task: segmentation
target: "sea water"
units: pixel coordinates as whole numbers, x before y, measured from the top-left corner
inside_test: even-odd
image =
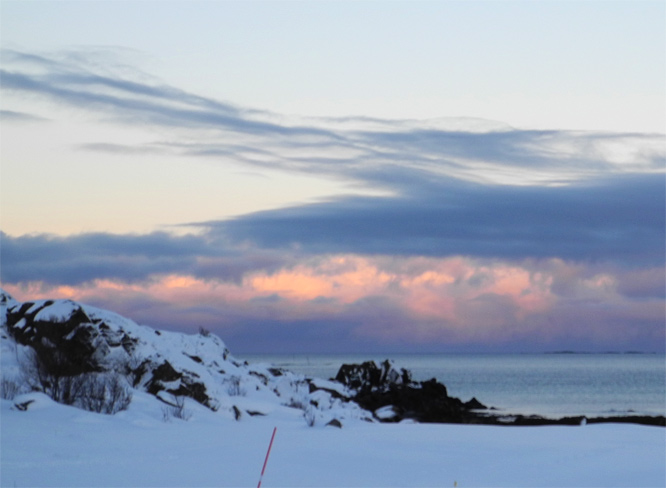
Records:
[[[466,401],[474,397],[484,404],[510,414],[534,414],[548,417],[579,416],[666,415],[666,357],[658,354],[451,354],[435,355],[268,355],[243,357],[251,362],[266,362],[291,371],[313,377],[333,378],[342,364],[376,360],[392,359],[397,366],[410,370],[414,380],[421,381],[434,378],[446,385],[449,395]]]

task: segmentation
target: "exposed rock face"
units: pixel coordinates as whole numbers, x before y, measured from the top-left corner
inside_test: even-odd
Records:
[[[361,364],[343,364],[336,375],[335,380],[354,390],[361,391],[374,390],[385,391],[398,385],[406,385],[411,383],[411,376],[410,372],[404,369],[397,370],[391,361],[387,360],[379,364],[374,361],[367,361]]]
[[[487,408],[475,399],[464,404],[459,398],[449,397],[445,386],[434,379],[422,382],[411,381],[411,374],[405,369],[397,369],[391,361],[386,360],[380,364],[371,361],[360,364],[346,364],[341,367],[335,379],[355,392],[352,398],[363,408],[375,412],[376,419],[386,422],[396,422],[406,419],[411,419],[421,422],[473,423],[479,422],[482,418],[472,410]]]
[[[67,300],[53,300],[19,303],[13,301],[7,296],[3,296],[4,314],[6,330],[19,345],[30,346],[40,357],[62,357],[62,375],[73,376],[91,372],[116,371],[132,379],[133,387],[141,387],[158,397],[161,390],[176,396],[187,396],[212,409],[217,407],[207,393],[206,385],[197,379],[197,374],[184,368],[178,371],[165,359],[160,358],[160,353],[143,358],[137,350],[140,340],[130,329],[139,327],[127,321],[127,329],[117,323],[106,323],[104,319],[88,312],[78,303]],[[182,353],[196,363],[201,363],[201,358]],[[223,347],[222,356],[228,352]]]
[[[121,330],[113,330],[100,319],[96,320],[90,318],[79,304],[67,300],[56,302],[49,300],[38,302],[27,302],[15,307],[8,307],[6,312],[7,330],[17,343],[31,347],[39,354],[46,355],[58,351],[69,361],[67,374],[73,375],[104,370],[104,359],[114,348],[122,348],[127,355],[131,354],[137,341],[129,336]]]

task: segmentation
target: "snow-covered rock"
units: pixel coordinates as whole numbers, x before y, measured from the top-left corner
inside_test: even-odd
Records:
[[[398,385],[408,385],[412,383],[410,372],[403,368],[398,369],[395,365],[393,361],[387,360],[380,363],[375,361],[369,361],[359,364],[346,364],[341,367],[337,374],[335,380],[356,391],[386,391]]]
[[[374,414],[378,419],[386,421],[395,419],[399,418],[399,413],[393,405],[388,405],[380,408],[375,410]]]
[[[39,354],[53,355],[57,352],[65,356],[69,375],[92,373],[117,373],[126,378],[132,389],[146,392],[162,403],[173,404],[176,398],[188,397],[211,410],[238,419],[268,415],[277,410],[294,409],[311,424],[324,425],[332,420],[371,419],[373,415],[348,400],[346,388],[339,383],[309,378],[265,364],[249,364],[233,357],[220,337],[206,331],[190,334],[162,331],[138,324],[115,313],[68,300],[42,300],[20,303],[0,289],[0,339],[2,343],[2,376],[18,377],[22,362],[33,349]]]

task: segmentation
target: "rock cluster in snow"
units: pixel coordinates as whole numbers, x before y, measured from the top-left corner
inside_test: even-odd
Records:
[[[352,419],[372,420],[372,414],[360,408],[356,403],[348,401],[349,392],[340,383],[310,378],[264,364],[249,364],[235,359],[218,336],[203,330],[193,335],[159,330],[138,324],[117,314],[69,300],[42,300],[20,303],[0,289],[0,332],[3,379],[11,376],[18,378],[21,364],[32,350],[44,354],[64,353],[75,368],[66,374],[115,372],[122,374],[131,388],[148,392],[166,404],[172,405],[180,398],[189,398],[210,409],[238,419],[258,415],[267,415],[278,409],[291,409],[303,416],[310,425],[331,423],[336,425]]]

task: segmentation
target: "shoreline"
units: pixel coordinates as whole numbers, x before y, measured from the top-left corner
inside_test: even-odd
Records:
[[[477,422],[472,421],[471,424],[477,423],[487,425],[522,426],[574,425],[599,424],[605,423],[618,424],[633,424],[651,426],[666,427],[666,416],[655,416],[639,415],[623,416],[601,417],[569,416],[557,418],[552,418],[535,415],[498,415],[490,414],[485,417],[482,413]]]
[[[559,351],[541,354],[498,354],[482,355],[477,354],[395,355],[357,355],[339,354],[311,355],[262,355],[247,357],[251,362],[270,363],[304,376],[334,379],[342,364],[360,363],[370,360],[380,363],[388,357],[397,367],[403,366],[410,371],[414,380],[423,381],[434,377],[446,385],[449,395],[465,400],[475,397],[489,407],[493,406],[493,417],[520,417],[522,423],[575,423],[584,417],[600,422],[622,423],[627,422],[661,426],[666,415],[663,399],[663,381],[654,382],[663,378],[663,354],[563,354]],[[650,389],[635,387],[639,382],[633,380],[627,385],[627,376],[635,376],[644,370]],[[507,381],[506,388],[497,386]],[[600,393],[597,397],[595,389],[598,385]],[[555,382],[555,390],[548,387]]]
[[[399,368],[390,360],[385,360],[381,363],[370,360],[362,363],[344,364],[340,367],[334,381],[345,386],[351,395],[347,397],[339,393],[335,394],[339,398],[357,403],[361,408],[373,413],[374,418],[383,423],[396,423],[406,420],[420,423],[461,424],[477,424],[511,426],[570,425],[580,425],[606,423],[622,423],[666,427],[666,416],[654,415],[587,416],[583,415],[565,416],[554,418],[537,415],[510,414],[483,404],[474,397],[466,403],[461,400],[448,394],[447,387],[435,378],[425,381],[413,381],[411,371],[404,368]],[[323,389],[311,382],[311,390]]]

